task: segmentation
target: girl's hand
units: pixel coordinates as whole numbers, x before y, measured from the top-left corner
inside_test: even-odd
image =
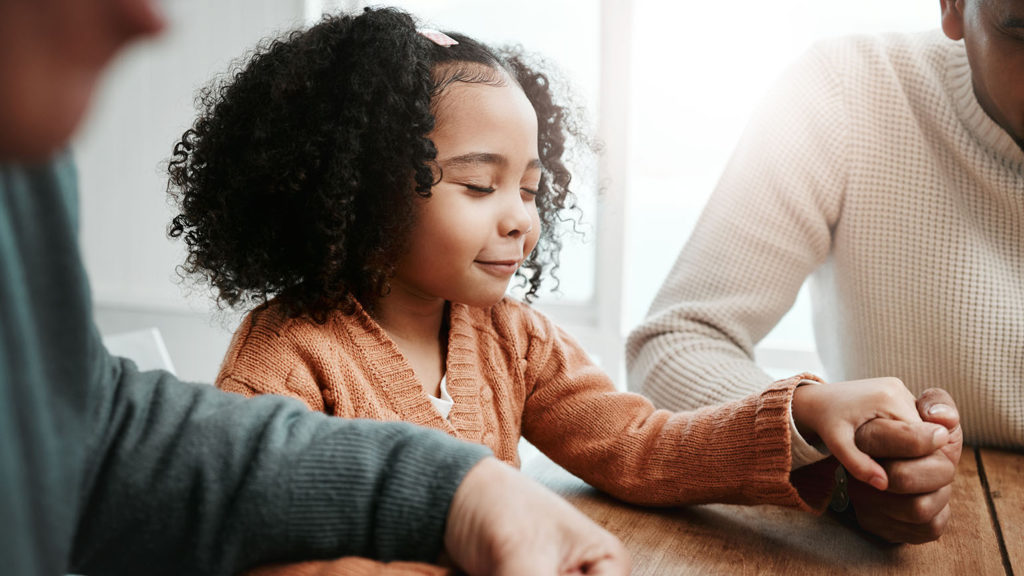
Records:
[[[898,378],[886,377],[827,384],[812,384],[798,387],[794,393],[792,404],[793,418],[801,435],[810,442],[819,437],[846,469],[849,474],[879,490],[887,490],[888,478],[882,466],[858,448],[854,440],[856,431],[865,423],[876,418],[885,418],[910,423],[921,423],[914,396]],[[934,434],[948,436],[948,432],[943,426],[936,424]],[[943,444],[947,438],[936,438],[936,443]]]

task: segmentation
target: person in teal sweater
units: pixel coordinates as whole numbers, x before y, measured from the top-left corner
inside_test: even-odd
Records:
[[[107,61],[131,38],[158,31],[163,23],[147,0],[0,0],[0,488],[0,566],[5,574],[232,574],[266,562],[358,555],[385,560],[433,560],[445,549],[455,563],[471,574],[628,573],[629,560],[620,543],[559,498],[489,456],[487,449],[404,424],[333,419],[309,411],[300,403],[277,397],[246,399],[207,386],[180,382],[165,372],[139,372],[130,361],[108,355],[93,324],[89,290],[77,243],[76,176],[71,158],[61,151],[87,107],[97,78]]]

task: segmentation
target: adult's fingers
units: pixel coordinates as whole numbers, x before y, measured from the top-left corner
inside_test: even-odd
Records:
[[[963,430],[960,424],[959,414],[955,403],[950,395],[944,390],[937,388],[933,388],[923,391],[917,401],[917,409],[924,420],[945,426],[951,432],[948,444],[939,450],[956,466],[961,456],[963,444]]]
[[[951,461],[948,456],[940,450],[919,458],[911,459],[890,459],[880,461],[888,476],[889,480],[888,491],[897,494],[919,494],[931,492],[952,484],[955,478],[956,470],[956,462]]]
[[[951,516],[949,502],[952,492],[952,487],[948,486],[929,494],[901,495],[876,490],[862,483],[851,480],[848,488],[849,496],[859,524],[862,529],[890,542],[919,543],[935,540],[945,531]]]
[[[848,485],[848,494],[855,510],[859,513],[871,509],[875,510],[882,516],[891,520],[911,524],[922,524],[931,522],[943,509],[949,505],[953,490],[951,485],[946,485],[932,492],[919,494],[897,494],[887,491],[879,491],[859,482],[851,481]]]
[[[561,574],[584,573],[590,565],[611,574],[629,574],[629,555],[619,540],[554,493],[510,467],[492,458],[485,458],[468,472],[457,490],[450,506],[444,540],[451,559],[469,574],[490,574],[502,576],[516,574]]]
[[[885,418],[875,418],[861,425],[855,432],[855,443],[858,449],[875,458],[917,458],[934,452],[949,442],[949,431],[941,424],[922,422],[906,422]]]
[[[924,391],[917,399],[917,407],[920,415],[923,420],[943,425],[952,432],[960,426],[959,415],[956,405],[951,396],[945,390],[938,388],[932,388]]]
[[[942,510],[931,522],[921,524],[896,521],[889,518],[875,517],[866,518],[860,511],[856,512],[858,523],[863,530],[870,532],[889,542],[896,543],[919,544],[930,542],[938,539],[944,532],[951,517],[951,508],[947,505]]]
[[[595,563],[588,564],[578,573],[590,576],[612,576],[624,574],[628,574],[631,570],[631,563],[628,555],[619,555],[612,558],[605,558]]]
[[[564,551],[548,550],[552,554],[517,555],[507,560],[492,572],[492,576],[517,576],[523,574],[553,574],[562,575],[585,574],[589,576],[622,576],[631,572],[631,561],[628,553],[618,540],[607,542],[599,548],[580,549],[566,556]]]

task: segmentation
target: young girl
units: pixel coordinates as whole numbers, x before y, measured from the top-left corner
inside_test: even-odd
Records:
[[[579,141],[569,108],[558,104],[547,77],[515,52],[498,52],[462,35],[418,32],[412,17],[386,8],[333,18],[260,49],[238,73],[204,93],[205,110],[175,148],[170,181],[181,211],[174,219],[170,235],[184,238],[189,251],[184,270],[209,281],[223,303],[236,308],[256,304],[237,331],[218,378],[220,388],[250,395],[270,393],[297,397],[313,409],[341,417],[409,421],[489,446],[499,458],[515,465],[521,435],[562,466],[590,484],[630,503],[665,506],[710,502],[781,505],[820,512],[828,502],[834,465],[791,476],[791,437],[822,441],[854,477],[885,489],[884,469],[853,446],[854,431],[870,418],[881,417],[920,422],[912,395],[893,379],[852,386],[820,385],[811,378],[792,377],[744,400],[689,414],[656,410],[641,396],[619,392],[566,333],[526,304],[504,296],[511,277],[519,275],[534,295],[545,273],[558,267],[554,223],[573,203],[564,157],[567,141]]]

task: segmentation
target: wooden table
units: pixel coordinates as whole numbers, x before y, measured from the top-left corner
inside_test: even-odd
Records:
[[[952,519],[940,540],[922,545],[889,545],[867,536],[830,515],[819,517],[783,508],[764,506],[705,505],[666,510],[631,506],[601,494],[542,455],[533,456],[524,467],[524,471],[563,496],[598,523],[618,536],[632,553],[634,575],[769,574],[918,574],[925,575],[950,574],[975,576],[1024,574],[1024,454],[965,447],[958,469],[951,503]]]

